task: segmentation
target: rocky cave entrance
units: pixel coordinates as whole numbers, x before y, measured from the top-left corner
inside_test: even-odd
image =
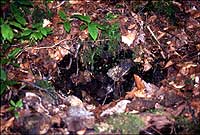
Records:
[[[125,49],[118,46],[113,49],[109,48],[107,44],[95,46],[86,47],[80,44],[73,47],[72,51],[63,58],[63,60],[58,63],[58,74],[55,85],[56,90],[60,90],[63,94],[68,95],[72,94],[78,97],[84,101],[91,103],[102,104],[106,104],[114,100],[118,99],[122,96],[125,96],[126,92],[131,91],[135,84],[133,78],[133,74],[137,74],[147,82],[152,83],[156,85],[160,85],[160,81],[166,77],[167,72],[163,70],[159,64],[161,60],[159,59],[151,65],[156,65],[146,72],[143,71],[143,67],[140,63],[134,62],[138,50],[136,46],[134,49]]]

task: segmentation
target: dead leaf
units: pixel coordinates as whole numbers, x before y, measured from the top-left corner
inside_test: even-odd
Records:
[[[129,46],[132,44],[136,37],[137,31],[135,30],[131,31],[128,31],[128,34],[126,35],[122,35],[122,36],[121,39],[122,37],[122,42],[128,45]]]
[[[171,60],[169,60],[166,64],[164,68],[167,68],[173,65],[175,63]]]
[[[138,75],[134,74],[134,78],[136,86],[137,87],[134,87],[129,93],[128,91],[125,97],[125,99],[130,99],[136,97],[145,97],[145,93],[144,89],[145,91],[145,86],[143,82],[142,81],[142,80]]]
[[[3,121],[1,118],[0,123],[1,123],[0,126],[0,132],[1,132],[8,129],[8,128],[12,126],[15,118],[13,117],[12,117],[7,121]]]
[[[148,61],[146,58],[144,61],[143,67],[144,67],[143,71],[145,71],[145,72],[151,69],[152,67],[152,66]]]
[[[2,107],[1,105],[0,112],[0,116],[3,116],[3,114],[9,111],[9,107],[5,105],[3,105]]]
[[[143,82],[142,81],[142,80],[138,75],[134,74],[134,78],[136,85],[137,89],[140,90],[145,89],[145,86]]]

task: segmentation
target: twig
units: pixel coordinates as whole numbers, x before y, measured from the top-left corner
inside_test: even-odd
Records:
[[[63,42],[67,40],[68,39],[64,39],[62,40],[61,40],[53,45],[51,46],[47,46],[37,47],[33,49],[46,49],[53,48]]]
[[[147,24],[147,29],[149,30],[151,34],[158,44],[159,45],[157,45],[161,52],[160,52],[163,58],[166,59],[166,56],[165,56],[162,48],[161,48],[159,40],[157,38],[149,26]]]
[[[66,1],[65,0],[63,1],[59,4],[51,8],[53,8],[54,9],[59,7],[65,3]]]
[[[147,24],[147,29],[149,30],[151,34],[158,44],[160,44],[160,43],[151,29]]]

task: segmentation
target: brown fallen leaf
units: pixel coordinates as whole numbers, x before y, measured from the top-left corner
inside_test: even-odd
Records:
[[[138,75],[134,74],[134,78],[136,85],[137,89],[140,90],[144,89],[145,87],[144,82],[143,84],[142,80]]]
[[[15,118],[13,117],[12,116],[9,120],[5,121],[4,122],[1,118],[0,123],[1,123],[0,126],[0,132],[1,132],[8,129],[8,128],[12,126]]]
[[[143,82],[142,81],[142,80],[138,75],[134,74],[134,78],[136,86],[137,87],[134,87],[129,93],[128,91],[125,97],[125,99],[128,99],[136,97],[146,97],[144,96],[145,94],[145,93],[144,89],[145,91],[145,86]]]
[[[122,42],[128,45],[129,46],[132,44],[136,37],[137,33],[137,31],[135,30],[131,31],[128,31],[128,34],[126,35],[122,35],[122,36],[121,39],[122,37]]]
[[[165,68],[167,68],[174,64],[175,63],[171,60],[169,60],[164,67]]]

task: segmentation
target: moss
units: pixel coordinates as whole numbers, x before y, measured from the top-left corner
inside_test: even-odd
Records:
[[[144,123],[139,116],[132,114],[125,113],[121,114],[115,115],[108,117],[109,118],[105,121],[107,122],[103,124],[104,126],[104,133],[109,133],[126,134],[139,134],[140,131],[143,127],[144,129]],[[109,125],[110,126],[105,126],[105,125]],[[98,129],[98,126],[95,128]],[[99,130],[97,131],[101,131],[103,130]]]

